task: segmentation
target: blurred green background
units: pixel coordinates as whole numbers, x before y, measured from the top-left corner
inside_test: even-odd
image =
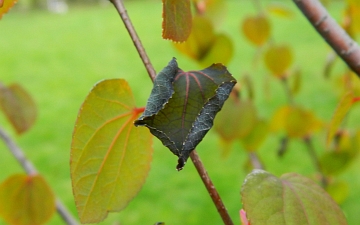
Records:
[[[73,128],[80,105],[96,82],[111,78],[125,78],[132,88],[138,106],[144,106],[152,86],[145,69],[115,9],[105,2],[82,5],[78,4],[70,5],[68,13],[56,14],[41,9],[25,10],[31,3],[24,3],[4,16],[0,22],[0,82],[6,85],[17,81],[30,92],[38,105],[39,115],[35,126],[22,136],[17,136],[3,115],[0,116],[0,125],[7,130],[50,184],[56,194],[76,216],[75,206],[73,201],[69,169],[70,145]],[[169,225],[192,224],[223,224],[194,167],[190,161],[180,173],[175,170],[177,159],[159,141],[154,139],[154,158],[149,176],[139,195],[121,213],[112,213],[102,224],[151,224],[162,221]],[[339,92],[336,87],[336,80],[325,80],[322,75],[327,53],[331,50],[289,0],[283,2],[295,12],[295,17],[290,20],[272,17],[273,29],[273,37],[276,41],[290,44],[294,48],[295,64],[302,69],[304,78],[301,92],[296,97],[296,102],[313,111],[317,116],[328,122],[339,100]],[[248,43],[240,31],[240,25],[243,18],[256,11],[250,0],[227,1],[227,13],[219,30],[230,36],[234,43],[235,53],[227,68],[237,79],[247,72],[255,81],[255,103],[262,117],[270,119],[275,110],[287,101],[283,88],[279,82],[268,75],[263,65],[255,71],[251,63],[256,49]],[[215,132],[210,131],[197,148],[199,154],[235,223],[240,225],[239,214],[241,207],[240,188],[247,173],[243,168],[248,155],[237,142],[234,146],[228,158],[222,157],[219,148],[219,140]],[[193,61],[177,52],[170,42],[161,38],[162,8],[162,1],[136,0],[125,2],[129,15],[156,70],[160,71],[175,56],[178,60],[179,66],[184,70],[202,69]],[[279,146],[279,135],[271,134],[259,150],[259,154],[268,171],[276,175],[291,172],[312,176],[316,171],[307,153],[304,144],[299,140],[291,140],[288,153],[283,158],[278,158],[276,153]],[[357,224],[360,219],[360,193],[359,158],[339,178],[350,183],[350,196],[340,205],[351,224]],[[23,172],[1,141],[0,144],[0,182],[13,173]],[[315,146],[318,152],[324,151],[325,141],[324,131],[315,135]],[[341,17],[342,2],[334,2],[329,8],[332,15],[336,18]],[[264,79],[270,79],[270,99],[264,95]],[[63,224],[59,216],[55,215],[48,224]],[[356,115],[349,118],[351,124],[356,125],[360,118]],[[342,71],[344,64],[338,61],[336,70]],[[359,107],[354,107],[354,111],[359,113]],[[0,224],[4,224],[0,217]]]

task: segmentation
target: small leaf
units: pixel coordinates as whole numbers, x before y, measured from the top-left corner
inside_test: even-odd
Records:
[[[242,24],[242,31],[247,39],[252,43],[256,45],[256,46],[260,46],[264,44],[268,40],[270,36],[271,28],[270,23],[268,19],[265,15],[260,14],[255,16],[245,18],[245,19]]]
[[[213,25],[221,25],[221,24],[224,20],[226,16],[227,8],[227,1],[225,0],[194,0],[197,6],[197,13],[205,17],[211,21]]]
[[[78,214],[82,223],[94,223],[102,221],[109,212],[119,211],[126,207],[130,200],[137,194],[144,183],[150,169],[150,163],[152,159],[152,147],[151,134],[145,129],[140,128],[136,129],[132,124],[142,110],[136,108],[131,90],[126,81],[121,79],[114,79],[112,80],[105,80],[95,85],[85,100],[81,108],[75,125],[71,147],[71,161],[70,165],[73,190]]]
[[[339,204],[340,204],[346,200],[349,194],[349,185],[347,182],[343,181],[336,181],[327,185],[326,190],[333,199]]]
[[[39,175],[29,175],[18,174],[10,177],[0,185],[0,214],[7,223],[13,225],[40,225],[46,223],[51,218],[55,211],[55,198],[50,188],[44,179]]]
[[[0,0],[0,19],[1,19],[3,15],[9,11],[9,9],[13,7],[13,5],[18,1],[16,0]]]
[[[191,10],[190,5],[190,0],[163,0],[163,21],[162,25],[163,29],[163,33],[162,35],[164,39],[169,39],[176,42],[181,42],[186,41],[189,36],[191,32],[192,22]]]
[[[36,119],[37,115],[37,110],[36,105],[29,93],[18,84],[13,84],[8,87],[0,86],[0,106],[11,123],[17,132],[19,134],[20,134],[28,130],[34,123]]]
[[[327,145],[329,145],[334,136],[342,121],[350,109],[353,103],[353,94],[350,90],[350,92],[347,92],[342,98],[335,111],[331,120],[329,128],[327,134]]]
[[[247,151],[253,151],[257,150],[262,143],[263,143],[267,136],[269,127],[268,128],[268,124],[265,120],[261,119],[258,119],[255,124],[251,130],[245,137],[241,139],[241,141],[244,147]]]
[[[284,76],[286,71],[290,66],[292,63],[293,58],[291,50],[289,46],[285,45],[272,45],[266,50],[264,58],[266,67],[273,73],[273,75],[280,78]]]
[[[199,17],[194,17],[193,22],[192,32],[186,42],[182,43],[174,43],[175,48],[184,54],[197,61],[200,65],[204,66],[208,66],[214,62],[222,63],[226,65],[229,62],[233,55],[233,46],[232,42],[229,37],[223,34],[218,34],[214,32],[213,24],[206,18],[197,16]]]
[[[257,111],[252,101],[246,100],[242,100],[234,98],[232,94],[228,101],[224,105],[222,111],[220,112],[215,120],[214,128],[215,130],[225,142],[230,142],[244,137],[250,133],[257,121]],[[231,126],[228,125],[231,124]]]
[[[294,14],[294,12],[289,8],[285,5],[277,2],[276,3],[272,3],[268,4],[267,9],[268,12],[274,15],[275,15],[286,18],[290,19],[293,18]]]
[[[168,64],[157,76],[154,82],[154,86],[143,114],[134,124],[138,126],[145,126],[149,128],[152,134],[159,138],[165,146],[169,148],[173,153],[179,157],[177,169],[181,170],[188,158],[190,153],[204,137],[213,124],[213,119],[228,97],[236,81],[222,64],[215,64],[201,71],[193,71],[185,72],[178,68],[175,58]]]
[[[265,171],[259,170],[255,170],[247,176],[241,190],[242,201],[247,218],[252,225],[260,225],[269,224],[284,225],[288,224],[297,225],[346,225],[347,223],[344,215],[341,210],[326,192],[310,179],[293,173],[281,175],[280,179]]]

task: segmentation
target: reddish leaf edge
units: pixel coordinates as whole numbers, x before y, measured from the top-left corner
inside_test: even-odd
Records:
[[[360,101],[360,96],[358,97],[354,97],[352,101],[353,103],[358,102]]]

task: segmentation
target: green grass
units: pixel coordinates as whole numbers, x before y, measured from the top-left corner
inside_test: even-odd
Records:
[[[80,105],[94,84],[102,79],[115,78],[125,78],[132,88],[138,106],[144,106],[152,85],[127,33],[119,17],[114,9],[109,7],[72,7],[67,15],[56,15],[43,11],[21,13],[13,10],[0,21],[0,81],[5,84],[19,82],[32,94],[39,108],[39,115],[36,125],[28,132],[21,136],[16,136],[4,116],[0,116],[0,124],[8,130],[50,184],[55,192],[76,216],[72,194],[69,170],[70,147],[72,131]],[[183,171],[175,172],[176,158],[155,139],[152,168],[146,183],[137,197],[120,213],[113,213],[101,224],[112,224],[116,222],[123,224],[152,224],[159,221],[164,221],[168,224],[222,224],[221,220],[192,164],[188,163]],[[339,97],[333,81],[325,81],[322,76],[323,67],[329,48],[297,11],[293,5],[288,4],[297,13],[293,20],[273,18],[274,41],[290,43],[294,48],[295,64],[302,69],[304,79],[301,93],[296,96],[295,101],[307,108],[313,110],[316,115],[326,121],[330,119]],[[228,67],[236,78],[240,78],[245,72],[255,79],[256,101],[260,115],[269,119],[276,109],[287,102],[282,87],[278,81],[269,76],[261,62],[258,68],[254,68],[251,63],[255,50],[240,33],[240,20],[255,10],[250,1],[230,1],[224,25],[217,29],[226,33],[233,39],[236,50],[234,57]],[[247,156],[238,143],[234,145],[231,153],[228,158],[222,158],[221,153],[217,148],[219,141],[215,133],[211,131],[197,149],[235,224],[240,224],[238,212],[241,208],[240,187],[247,173],[243,169]],[[161,39],[161,1],[132,1],[126,3],[131,18],[156,70],[161,70],[173,56],[177,57],[180,67],[185,70],[200,69],[197,64],[174,50],[169,42]],[[315,170],[303,145],[298,139],[291,142],[288,153],[280,160],[276,155],[279,135],[271,134],[259,151],[267,170],[277,175],[288,172],[294,172],[312,176]],[[341,206],[349,220],[349,224],[356,224],[360,219],[360,214],[356,212],[360,206],[358,159],[340,178],[350,183],[350,196]],[[13,173],[22,171],[2,143],[0,143],[0,163],[1,167],[0,182]],[[324,132],[316,134],[316,144],[318,152],[324,151]],[[263,88],[268,79],[270,88],[270,98],[265,97]],[[48,224],[63,224],[57,214]],[[341,71],[342,63],[338,62],[336,71]],[[359,121],[359,117],[354,116],[353,122]],[[336,13],[338,4],[331,9]]]

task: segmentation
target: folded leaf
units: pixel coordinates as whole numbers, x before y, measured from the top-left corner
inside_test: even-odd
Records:
[[[152,134],[159,138],[165,146],[169,148],[173,153],[179,157],[177,168],[178,170],[182,169],[191,152],[203,138],[213,124],[214,117],[221,108],[228,97],[236,81],[227,70],[226,67],[220,64],[215,64],[201,71],[193,71],[185,72],[179,69],[175,57],[157,76],[154,82],[154,86],[143,114],[135,123],[136,126],[145,126],[149,128]]]
[[[106,217],[109,212],[119,211],[126,207],[129,202],[138,192],[144,183],[150,169],[150,165],[152,157],[152,147],[151,134],[145,129],[136,129],[133,125],[133,121],[137,119],[141,110],[136,108],[131,90],[126,81],[121,79],[115,79],[111,80],[105,80],[97,84],[91,91],[85,100],[79,112],[74,131],[71,147],[71,161],[70,165],[73,190],[74,195],[79,217],[82,223],[96,223],[101,221]]]
[[[285,174],[278,178],[268,172],[260,170],[255,170],[247,176],[241,190],[242,199],[243,205],[247,218],[252,225],[262,225],[266,224],[287,225],[347,225],[345,216],[339,207],[324,190],[310,179],[294,173]]]

